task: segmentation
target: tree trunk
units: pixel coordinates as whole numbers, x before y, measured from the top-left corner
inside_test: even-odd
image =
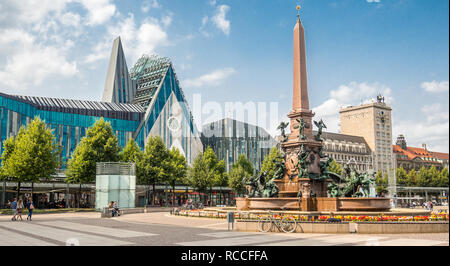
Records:
[[[17,188],[17,197],[16,195],[17,200],[19,200],[20,192],[21,183],[19,180]]]
[[[77,208],[80,208],[80,204],[82,192],[81,193],[82,188],[82,184],[80,182],[78,197]]]
[[[176,205],[175,204],[175,199],[176,201],[175,197],[176,199],[175,194],[175,184],[173,184],[172,189],[173,187],[172,194],[173,192],[172,202],[172,206]]]
[[[155,204],[155,190],[156,186],[157,185],[153,184],[152,197],[152,206],[156,205]]]

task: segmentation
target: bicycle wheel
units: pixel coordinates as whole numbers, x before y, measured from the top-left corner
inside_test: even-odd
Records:
[[[271,222],[270,218],[260,218],[258,222],[258,228],[260,231],[265,233],[270,231],[272,226],[272,220]]]
[[[291,233],[295,231],[297,227],[297,223],[295,219],[292,217],[284,217],[281,222],[281,228],[283,232],[287,233]]]

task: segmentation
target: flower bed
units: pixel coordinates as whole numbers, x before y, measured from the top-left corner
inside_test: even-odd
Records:
[[[295,215],[286,214],[284,215],[275,214],[272,216],[276,219],[280,219],[286,217],[292,217],[299,222],[327,222],[331,219],[337,220],[343,222],[422,222],[445,221],[449,221],[449,214],[443,213],[439,214],[433,214],[429,216],[369,216],[365,215],[359,216],[350,216],[352,215],[344,216],[339,215],[331,216],[323,216],[325,215],[317,216]],[[175,215],[190,217],[195,217],[217,219],[226,219],[227,214],[223,212],[196,210],[182,210]],[[235,219],[256,220],[264,217],[268,217],[268,215],[254,214],[248,213],[244,214],[239,213],[235,213]]]

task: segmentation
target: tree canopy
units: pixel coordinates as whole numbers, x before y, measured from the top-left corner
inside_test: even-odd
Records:
[[[229,187],[233,189],[237,194],[244,194],[246,191],[246,183],[248,182],[249,178],[253,176],[254,172],[254,171],[253,167],[251,163],[246,157],[244,154],[241,154],[235,164],[233,164],[232,169],[229,174]]]
[[[397,168],[397,184],[401,186],[416,187],[448,187],[449,179],[448,168],[443,168],[440,172],[434,165],[428,169],[425,167],[421,167],[419,171],[416,171],[414,168],[407,173],[403,168]]]
[[[269,155],[265,156],[264,160],[261,167],[261,173],[266,172],[268,173],[267,177],[268,179],[273,177],[275,173],[276,169],[276,163],[277,161],[283,163],[282,155],[280,151],[279,151],[277,147],[273,147],[270,152]]]
[[[114,134],[110,123],[106,122],[102,119],[97,120],[93,126],[89,128],[86,134],[76,148],[68,162],[66,174],[67,175],[66,182],[75,184],[88,183],[95,181],[96,176],[96,163],[101,162],[119,162],[119,153],[121,149],[118,145],[117,137]]]
[[[141,158],[142,160],[143,153],[142,151],[139,147],[136,142],[133,138],[131,138],[125,147],[121,153],[120,151],[120,159],[122,162],[126,162],[137,163]]]
[[[1,176],[6,179],[19,183],[18,190],[18,194],[20,191],[20,182],[39,182],[40,180],[49,178],[56,173],[56,169],[60,166],[59,154],[60,150],[56,142],[51,129],[46,128],[45,122],[36,116],[26,127],[21,127],[16,137],[11,137],[4,141],[4,150],[1,157],[2,159]]]
[[[225,167],[225,163],[223,160],[219,161],[217,157],[212,148],[208,147],[204,153],[197,156],[194,161],[193,165],[188,171],[188,176],[187,181],[190,186],[194,187],[197,191],[202,192],[207,192],[208,190],[212,190],[212,186],[227,186],[228,181],[226,172]]]

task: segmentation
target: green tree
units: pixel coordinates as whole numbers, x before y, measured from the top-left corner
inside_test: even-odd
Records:
[[[246,191],[246,183],[248,182],[249,178],[253,176],[254,172],[253,167],[251,163],[246,157],[245,155],[241,154],[235,164],[233,164],[232,169],[229,174],[229,187],[233,189],[234,190],[236,194],[241,195],[245,193]]]
[[[278,147],[273,147],[268,155],[265,157],[261,167],[261,173],[266,172],[268,173],[267,178],[268,179],[272,178],[274,176],[276,169],[276,163],[273,161],[283,162],[282,155],[278,149],[276,148]]]
[[[167,179],[168,175],[168,170],[170,163],[169,156],[169,152],[160,136],[150,136],[145,147],[145,150],[142,156],[142,160],[137,161],[137,166],[139,175],[137,177],[139,184],[144,185],[153,186],[152,201],[152,206],[155,202],[155,188],[157,183],[163,183]]]
[[[439,187],[449,187],[449,172],[447,167],[443,169],[440,174],[440,178]]]
[[[379,171],[376,176],[376,192],[379,196],[380,195],[388,193],[388,175],[383,176],[383,172]]]
[[[120,149],[117,138],[114,134],[111,126],[109,122],[105,122],[103,117],[95,122],[95,124],[86,132],[86,136],[82,138],[81,142],[77,146],[67,164],[66,181],[71,184],[80,184],[79,196],[77,202],[79,207],[79,200],[81,196],[81,184],[94,182],[96,177],[96,163],[101,162],[118,162]]]
[[[339,175],[341,175],[343,171],[343,169],[340,164],[339,164],[334,160],[333,160],[330,165],[329,170],[331,172],[335,173]]]
[[[43,178],[49,178],[56,173],[56,169],[60,166],[59,155],[59,150],[52,132],[39,117],[35,117],[27,126],[20,129],[18,135],[14,138],[9,138],[4,145],[5,150],[2,155],[2,174],[12,180],[18,183],[17,198],[20,193],[20,187],[22,182],[29,182],[33,183],[38,182]]]
[[[417,186],[422,187],[427,187],[431,186],[431,176],[429,172],[430,171],[426,169],[425,166],[422,166],[417,175]]]
[[[396,174],[397,184],[401,186],[407,186],[408,182],[408,175],[406,171],[406,170],[401,167],[397,169]]]
[[[211,197],[212,187],[215,186],[227,186],[228,181],[226,172],[225,167],[225,163],[222,159],[220,162],[211,147],[208,147],[204,153],[197,156],[194,161],[193,166],[189,169],[188,174],[188,183],[198,191],[201,192],[210,192]]]
[[[414,170],[416,169],[412,169],[412,171],[411,169],[407,176],[407,186],[410,187],[416,187],[417,185],[417,172]]]
[[[187,162],[185,158],[180,152],[178,149],[173,149],[169,151],[169,162],[167,171],[168,171],[166,179],[164,180],[167,185],[171,186],[173,194],[173,198],[172,205],[174,204],[175,200],[175,187],[177,184],[181,184],[185,178],[187,173]]]
[[[430,178],[430,185],[428,186],[435,187],[439,187],[440,185],[441,173],[439,170],[438,171],[434,165],[429,169],[428,170],[428,174]]]
[[[249,175],[253,175],[254,173],[254,169],[252,164],[247,158],[245,155],[246,154],[241,154],[240,156],[239,154],[238,160],[233,164],[232,168],[238,167],[242,167]]]
[[[124,149],[123,150],[120,154],[120,160],[123,162],[130,162],[135,163],[142,159],[143,153],[133,138],[131,138]]]

